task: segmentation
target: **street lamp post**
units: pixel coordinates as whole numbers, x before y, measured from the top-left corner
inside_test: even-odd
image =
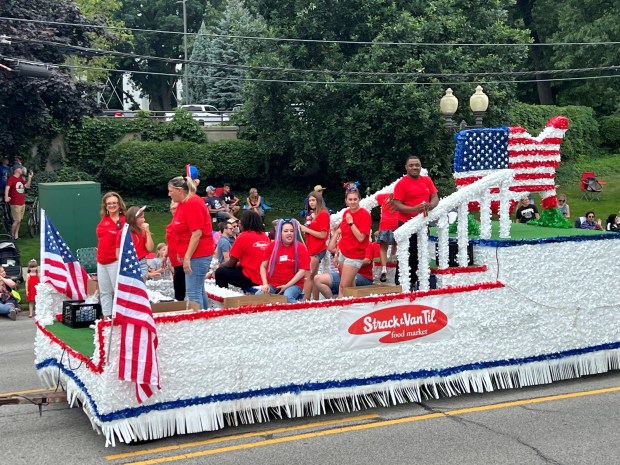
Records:
[[[483,92],[483,88],[478,85],[474,93],[470,98],[470,108],[474,114],[475,124],[471,126],[464,120],[457,126],[452,118],[458,108],[458,98],[454,96],[451,88],[447,88],[445,95],[441,98],[440,105],[440,110],[445,120],[444,127],[448,129],[456,131],[471,128],[479,128],[483,127],[483,119],[488,107],[488,96]]]

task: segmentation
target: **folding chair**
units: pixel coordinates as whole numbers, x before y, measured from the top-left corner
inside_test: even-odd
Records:
[[[580,187],[582,194],[581,198],[589,201],[596,200],[600,200],[600,194],[603,190],[605,182],[598,180],[594,172],[583,172],[581,176],[581,180]]]
[[[97,248],[95,247],[89,247],[87,248],[80,248],[76,250],[77,259],[87,273],[92,274],[97,273],[97,262],[96,258]]]

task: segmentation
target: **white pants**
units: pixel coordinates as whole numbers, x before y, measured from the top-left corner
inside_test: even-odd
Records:
[[[101,307],[102,307],[102,312],[104,316],[111,316],[112,314],[114,291],[116,284],[116,280],[118,269],[118,261],[105,265],[97,263],[97,276]]]

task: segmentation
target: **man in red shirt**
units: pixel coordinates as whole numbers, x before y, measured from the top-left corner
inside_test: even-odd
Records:
[[[29,173],[25,185],[23,177],[25,173],[23,173],[24,167],[20,164],[16,164],[13,168],[13,174],[7,180],[4,193],[4,201],[10,205],[12,220],[11,234],[16,241],[18,238],[20,225],[24,215],[25,209],[25,190],[30,188],[33,175],[32,171]]]
[[[426,213],[436,207],[439,201],[436,188],[432,180],[427,176],[421,176],[421,162],[418,156],[412,155],[407,158],[405,166],[406,174],[397,183],[394,189],[393,200],[394,210],[398,212],[399,227],[400,226],[415,216]],[[417,234],[410,236],[409,245],[409,263],[411,282],[411,290],[414,290],[417,281],[418,259]],[[398,283],[398,273],[396,278]]]

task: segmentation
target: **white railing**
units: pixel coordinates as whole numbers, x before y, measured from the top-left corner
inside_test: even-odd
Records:
[[[397,229],[394,234],[396,241],[400,283],[404,292],[411,291],[409,260],[409,238],[414,234],[418,234],[418,278],[420,290],[428,290],[430,286],[430,275],[428,241],[428,224],[436,221],[438,233],[438,269],[448,269],[449,251],[449,228],[448,213],[457,209],[457,263],[461,266],[466,266],[468,262],[468,254],[467,249],[469,242],[468,217],[468,204],[473,201],[480,203],[480,239],[491,239],[491,201],[499,199],[499,220],[500,224],[499,237],[510,238],[511,221],[509,212],[510,202],[523,195],[522,191],[516,194],[509,190],[514,173],[511,169],[496,171],[440,200],[439,204],[425,216],[418,215]],[[398,180],[360,201],[360,206],[370,211],[377,206],[376,195],[383,193],[392,193]],[[340,225],[345,208],[331,215],[331,226],[335,229]],[[495,188],[499,188],[499,195],[492,196],[490,191]]]
[[[469,241],[468,220],[468,204],[475,201],[480,203],[480,239],[491,239],[491,189],[499,187],[499,221],[500,225],[499,236],[503,238],[510,238],[511,221],[509,213],[510,201],[514,199],[514,194],[509,189],[514,174],[512,170],[508,169],[495,172],[475,182],[440,200],[439,204],[425,216],[419,215],[411,219],[396,230],[394,234],[397,244],[397,251],[400,283],[404,292],[411,290],[409,263],[409,239],[412,235],[417,234],[418,246],[418,278],[420,290],[428,290],[430,286],[430,276],[428,238],[428,224],[436,221],[438,232],[438,269],[448,269],[449,247],[448,227],[449,229],[448,213],[457,209],[457,262],[459,266],[466,266],[468,262],[468,256],[467,249]]]

